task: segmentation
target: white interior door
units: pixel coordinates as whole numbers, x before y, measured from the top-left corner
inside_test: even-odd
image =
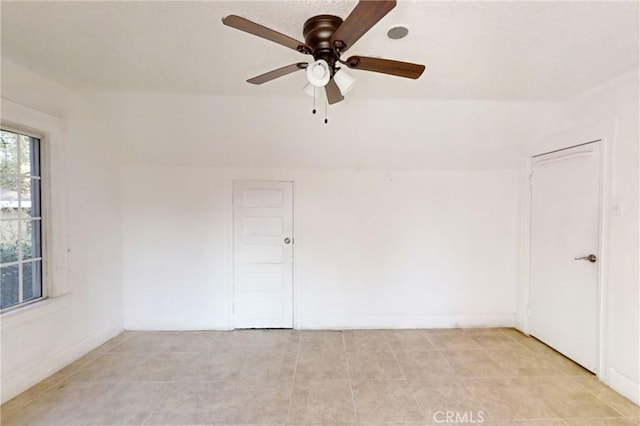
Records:
[[[530,334],[544,342],[591,371],[596,371],[598,355],[598,286],[600,210],[600,148],[601,142],[594,142],[534,157],[532,161],[530,281]]]
[[[234,226],[234,315],[236,328],[293,328],[293,182],[267,181],[235,181],[233,192]]]

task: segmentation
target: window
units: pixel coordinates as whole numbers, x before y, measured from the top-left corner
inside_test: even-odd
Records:
[[[1,131],[0,152],[0,309],[2,310],[35,301],[44,297],[42,273],[42,251],[41,172],[41,142],[39,138],[3,127]]]

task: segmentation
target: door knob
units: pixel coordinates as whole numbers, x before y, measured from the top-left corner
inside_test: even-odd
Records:
[[[592,263],[595,263],[597,260],[597,256],[594,254],[589,254],[591,255],[580,257],[574,258],[574,260],[586,260]]]
[[[291,243],[291,239],[287,237],[287,238],[284,239],[284,243],[286,244],[290,244]]]

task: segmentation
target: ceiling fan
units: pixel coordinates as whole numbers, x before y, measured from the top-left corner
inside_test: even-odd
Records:
[[[342,64],[351,69],[376,72],[414,79],[419,78],[425,69],[424,65],[365,56],[352,56],[345,60],[341,60],[341,55],[349,49],[371,28],[396,6],[396,0],[360,0],[344,22],[340,17],[332,15],[319,15],[311,17],[304,23],[303,30],[304,43],[286,35],[236,15],[230,15],[223,18],[222,22],[226,25],[285,46],[301,53],[314,56],[314,63],[299,62],[276,69],[249,79],[249,83],[259,85],[300,70],[305,70],[310,84],[316,87],[324,87],[328,103],[334,104],[343,100],[348,87],[341,88],[341,80],[345,80],[338,64]]]

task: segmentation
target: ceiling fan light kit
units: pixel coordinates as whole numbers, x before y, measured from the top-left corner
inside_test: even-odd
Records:
[[[317,87],[308,82],[307,83],[303,88],[304,93],[312,97],[316,97],[316,93]]]
[[[333,77],[341,92],[343,96],[350,92],[354,86],[357,81],[342,68],[337,68],[334,77]]]
[[[341,64],[352,69],[382,73],[407,78],[418,79],[426,69],[424,65],[372,57],[352,56],[345,60],[340,57],[367,32],[396,6],[396,0],[360,0],[344,22],[340,17],[332,15],[318,15],[310,18],[304,23],[303,30],[304,43],[286,35],[236,15],[229,15],[222,19],[223,24],[268,40],[305,54],[312,55],[314,60],[310,62],[301,62],[282,67],[247,80],[250,84],[261,84],[305,68],[308,82],[314,87],[324,87],[328,104],[334,104],[343,100],[345,95],[354,87],[355,80],[338,65]],[[305,88],[305,92],[315,94],[315,90],[308,90],[309,84]]]
[[[331,77],[331,70],[328,63],[324,59],[320,59],[316,61],[309,64],[306,70],[306,75],[308,80],[311,85],[318,87],[322,87],[326,86],[329,81]]]

